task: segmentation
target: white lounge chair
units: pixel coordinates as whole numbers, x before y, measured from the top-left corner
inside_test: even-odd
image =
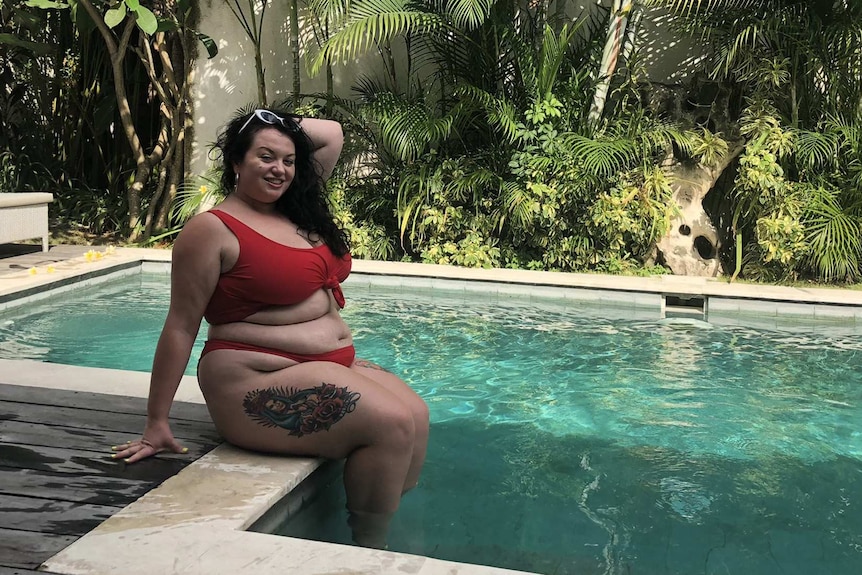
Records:
[[[22,192],[20,193],[0,193],[0,244],[40,237],[42,238],[42,251],[47,252],[49,247],[48,204],[53,201],[52,193],[30,192]]]

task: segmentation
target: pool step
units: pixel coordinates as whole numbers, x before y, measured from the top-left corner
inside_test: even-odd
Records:
[[[665,295],[664,318],[684,318],[705,319],[705,298],[694,296],[683,296]]]

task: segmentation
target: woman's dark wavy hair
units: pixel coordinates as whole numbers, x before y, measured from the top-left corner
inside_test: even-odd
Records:
[[[241,132],[241,127],[249,120],[250,113],[242,114],[232,119],[219,133],[212,150],[220,152],[222,164],[221,183],[223,192],[230,193],[235,189],[237,177],[233,166],[242,162],[257,133],[266,128],[275,128],[293,141],[296,151],[294,179],[287,190],[275,203],[276,210],[287,217],[302,230],[320,237],[336,256],[343,256],[350,250],[346,233],[336,225],[325,192],[324,182],[320,175],[322,170],[313,157],[313,148],[310,140],[297,122],[298,116],[278,110],[267,110],[285,119],[285,126],[278,122],[270,125],[255,117]]]

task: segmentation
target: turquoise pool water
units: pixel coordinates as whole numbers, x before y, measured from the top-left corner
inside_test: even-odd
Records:
[[[91,287],[86,287],[0,312],[0,359],[36,359],[49,362],[91,367],[101,367],[150,372],[154,351],[168,308],[170,296],[169,277],[157,274],[137,274]],[[198,336],[186,374],[194,376],[197,360],[206,338],[206,331],[203,326]]]
[[[628,574],[849,575],[862,571],[862,336],[773,332],[689,322],[606,319],[586,309],[448,300],[438,296],[369,294],[347,287],[345,316],[353,327],[358,353],[404,376],[432,406],[432,436],[421,486],[407,495],[393,525],[390,549],[460,561],[559,575]],[[147,370],[167,303],[167,279],[143,276],[0,317],[0,343],[5,357],[9,346],[47,360],[84,365],[121,356],[131,364],[102,366]],[[281,534],[347,543],[342,487],[336,482],[277,532]],[[51,333],[63,335],[59,344],[48,338]]]

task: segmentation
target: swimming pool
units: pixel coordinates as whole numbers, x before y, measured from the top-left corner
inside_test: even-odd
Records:
[[[605,319],[586,309],[481,302],[425,297],[352,294],[348,285],[346,317],[354,328],[359,353],[405,376],[430,403],[433,423],[429,459],[420,488],[406,496],[393,530],[391,548],[430,556],[552,573],[856,573],[862,569],[862,462],[862,437],[859,432],[862,366],[862,339],[858,335],[832,336],[760,331],[690,322]],[[43,337],[25,338],[21,325],[44,326],[50,315],[56,319],[96,308],[102,288],[16,314],[2,314],[0,324],[17,325],[14,337],[3,331],[2,343],[20,339],[28,349],[56,347]],[[344,503],[337,484],[334,493],[320,498],[283,529],[288,534],[339,540]],[[106,285],[105,307],[124,318],[140,316],[154,321],[153,347],[166,309],[166,298],[148,312],[131,312],[131,303],[167,297],[165,278],[132,279],[160,294],[125,295],[119,283]],[[92,318],[73,329],[79,349],[111,344],[117,357],[117,333],[89,342],[86,333],[102,333]]]
[[[135,273],[96,285],[69,291],[23,306],[15,307],[0,313],[0,359],[35,359],[47,362],[148,372],[151,370],[154,351],[168,308],[170,296],[169,277],[164,274]],[[206,329],[202,326],[195,343],[191,360],[186,370],[187,375],[195,375],[196,362],[206,338]]]

